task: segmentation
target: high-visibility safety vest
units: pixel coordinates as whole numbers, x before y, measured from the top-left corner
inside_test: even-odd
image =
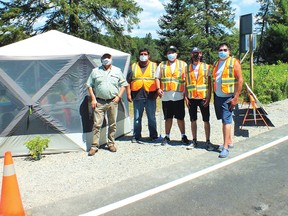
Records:
[[[185,83],[185,79],[184,79],[186,71],[186,69],[185,62],[177,59],[176,60],[174,64],[176,64],[175,70],[173,74],[172,73],[169,61],[165,61],[161,63],[160,67],[161,73],[162,71],[161,84],[161,89],[165,91],[169,91],[184,92]]]
[[[206,64],[201,62],[199,66],[198,75],[197,80],[194,73],[193,66],[192,64],[189,64],[186,77],[186,85],[188,96],[188,98],[192,99],[193,98],[197,98],[202,99],[207,97],[208,91],[208,77],[209,65]]]
[[[230,94],[235,92],[235,85],[237,82],[237,81],[234,74],[234,65],[237,60],[236,58],[232,57],[228,57],[225,64],[224,69],[222,73],[221,82],[221,86],[222,92],[226,94]],[[214,87],[214,91],[216,91],[216,73],[218,69],[220,59],[218,61],[213,69],[213,77]]]
[[[156,91],[155,70],[156,72],[157,65],[156,63],[149,61],[144,73],[142,72],[141,68],[138,63],[133,63],[132,66],[132,75],[131,90],[133,91],[137,91],[143,87],[144,86],[145,91],[150,92]]]

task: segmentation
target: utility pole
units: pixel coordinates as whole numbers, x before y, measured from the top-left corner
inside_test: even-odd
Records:
[[[249,37],[249,44],[250,60],[250,85],[252,90],[254,86],[254,78],[253,71],[254,73],[253,68],[253,63],[254,59],[253,52],[253,34],[250,34]]]

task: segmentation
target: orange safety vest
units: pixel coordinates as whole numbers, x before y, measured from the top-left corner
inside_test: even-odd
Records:
[[[133,91],[137,91],[143,87],[144,86],[145,91],[150,92],[156,91],[155,70],[156,72],[157,65],[156,63],[149,61],[144,73],[142,72],[141,68],[138,63],[133,63],[132,66],[132,75],[131,90]]]
[[[209,65],[206,64],[201,62],[199,66],[198,77],[196,80],[192,64],[189,65],[186,77],[186,84],[188,96],[188,98],[200,98],[202,99],[207,97],[208,89],[208,77]]]
[[[222,74],[221,81],[222,84],[221,85],[222,92],[226,94],[230,94],[235,92],[235,85],[237,82],[234,72],[234,65],[236,61],[239,61],[236,58],[232,57],[228,57],[226,60],[225,66]],[[218,69],[220,59],[218,61],[214,67],[213,70],[213,77],[214,87],[214,91],[216,91],[216,73]]]
[[[161,63],[160,68],[161,73],[162,71],[161,84],[161,89],[165,91],[169,91],[184,92],[185,80],[184,76],[185,76],[186,71],[185,62],[180,60],[176,59],[175,65],[176,64],[175,70],[173,74],[172,73],[169,61],[165,61]]]

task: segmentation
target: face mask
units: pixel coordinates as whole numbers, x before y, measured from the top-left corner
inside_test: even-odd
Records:
[[[139,60],[144,62],[148,60],[148,55],[140,55]]]
[[[227,57],[228,57],[228,52],[222,51],[218,52],[218,54],[219,58],[224,59]]]
[[[102,65],[107,66],[107,65],[111,65],[112,63],[112,59],[108,58],[106,58],[102,60]]]
[[[168,54],[167,57],[169,61],[174,61],[176,59],[177,55],[176,53],[170,53],[172,54]]]
[[[200,58],[199,53],[195,53],[194,55],[193,53],[192,60],[195,61],[200,61]]]

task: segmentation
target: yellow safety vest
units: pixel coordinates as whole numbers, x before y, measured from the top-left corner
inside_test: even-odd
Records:
[[[186,85],[188,96],[189,99],[198,98],[203,99],[207,97],[208,91],[208,77],[209,65],[206,64],[201,62],[199,66],[198,74],[198,78],[196,79],[193,68],[192,64],[189,65],[186,77]]]
[[[156,91],[155,70],[156,72],[157,65],[156,63],[149,61],[144,73],[143,74],[141,68],[138,63],[136,63],[132,64],[132,75],[131,90],[133,91],[137,91],[143,87],[144,86],[145,91],[150,92]]]
[[[237,82],[237,81],[234,74],[234,65],[237,60],[236,58],[232,57],[228,57],[226,60],[226,61],[224,69],[222,73],[221,82],[221,86],[222,92],[226,94],[230,94],[235,92],[235,85]],[[214,87],[214,91],[216,91],[216,73],[218,69],[220,59],[218,61],[213,69],[213,77]]]
[[[161,73],[162,71],[161,84],[161,89],[165,91],[169,91],[184,92],[185,76],[184,78],[186,71],[185,62],[180,60],[176,59],[175,65],[176,64],[175,70],[173,74],[172,73],[169,61],[165,61],[161,63],[160,67]]]

